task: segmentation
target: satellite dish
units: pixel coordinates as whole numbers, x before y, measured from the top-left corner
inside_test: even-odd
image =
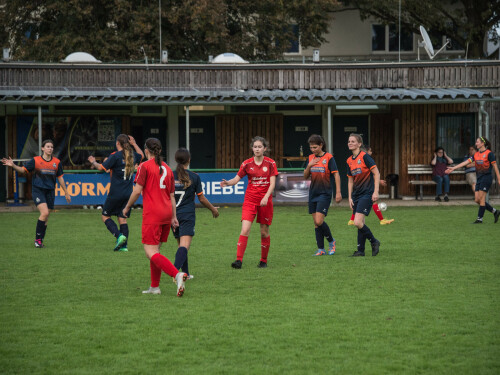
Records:
[[[418,44],[418,47],[424,47],[430,58],[432,60],[445,48],[446,48],[450,41],[451,40],[447,39],[445,44],[436,52],[434,50],[432,43],[428,34],[426,30],[423,26],[419,27],[423,40],[423,42]],[[418,55],[418,59],[420,59],[419,57]]]

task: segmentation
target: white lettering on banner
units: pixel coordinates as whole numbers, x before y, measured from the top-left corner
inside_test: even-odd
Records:
[[[214,181],[208,182],[202,182],[202,187],[204,195],[230,195],[234,194],[239,195],[244,195],[244,182],[239,182],[233,186],[228,186],[221,189],[220,182]]]
[[[221,188],[220,183],[214,181],[213,183],[212,181],[212,195],[221,195]]]

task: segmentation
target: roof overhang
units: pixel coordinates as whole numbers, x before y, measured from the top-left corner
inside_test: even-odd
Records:
[[[467,88],[431,88],[419,89],[415,88],[353,89],[344,89],[250,90],[241,90],[230,88],[191,88],[181,89],[159,88],[76,88],[70,87],[56,88],[0,87],[0,104],[59,105],[75,105],[79,104],[92,105],[213,105],[270,104],[324,104],[329,105],[352,104],[424,104],[450,102],[500,101],[500,97],[495,97],[487,91]]]

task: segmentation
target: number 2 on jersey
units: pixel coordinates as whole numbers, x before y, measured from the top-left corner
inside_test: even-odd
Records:
[[[164,183],[165,179],[167,176],[167,169],[162,165],[161,167],[162,175],[160,179],[160,188],[165,190],[166,186]]]

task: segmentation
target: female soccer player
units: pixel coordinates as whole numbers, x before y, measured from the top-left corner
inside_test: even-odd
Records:
[[[380,222],[380,225],[385,225],[390,224],[395,220],[393,219],[384,219],[384,218],[380,209],[377,203],[374,203],[372,207]],[[366,153],[371,157],[373,152],[371,147],[367,145],[366,148]],[[348,225],[354,225],[354,221],[355,213],[353,212],[351,217],[348,223]],[[380,185],[385,186],[387,185],[385,180],[380,180]]]
[[[309,212],[312,216],[315,228],[315,234],[318,251],[313,255],[318,256],[325,255],[324,242],[325,236],[329,243],[328,254],[334,256],[336,249],[336,242],[332,235],[329,227],[324,220],[327,215],[330,204],[333,191],[333,182],[332,177],[334,177],[336,189],[336,202],[339,203],[342,198],[341,194],[340,179],[337,166],[333,156],[326,152],[326,144],[322,136],[313,134],[309,137],[308,142],[312,153],[309,157],[309,162],[304,172],[304,179],[312,178],[309,191]]]
[[[478,216],[474,224],[482,224],[485,210],[494,213],[494,222],[497,223],[500,216],[500,210],[493,208],[490,204],[486,202],[486,196],[492,184],[492,168],[495,172],[497,181],[500,185],[500,175],[494,154],[491,150],[491,144],[489,140],[484,137],[478,137],[475,144],[478,151],[472,156],[463,162],[453,167],[449,167],[446,171],[447,175],[454,170],[465,166],[470,163],[474,162],[475,164],[477,179],[475,187],[475,202],[479,205]]]
[[[348,147],[353,155],[347,159],[348,191],[349,203],[351,208],[355,213],[354,224],[358,229],[358,240],[357,249],[352,256],[365,256],[365,243],[367,238],[371,242],[372,252],[372,256],[376,256],[379,252],[380,243],[374,236],[371,231],[365,224],[365,217],[369,215],[371,209],[374,202],[378,201],[378,194],[380,179],[380,174],[373,159],[365,152],[361,150],[363,143],[362,137],[358,134],[350,134],[348,141]]]
[[[126,204],[132,192],[133,186],[132,178],[135,170],[135,164],[140,163],[144,156],[144,154],[137,144],[132,136],[128,136],[124,134],[120,134],[116,140],[116,147],[117,151],[112,153],[102,164],[97,163],[94,156],[89,156],[88,160],[95,169],[111,172],[111,178],[110,189],[103,208],[102,215],[102,219],[108,230],[116,239],[114,251],[128,252],[127,244],[127,240],[129,236],[129,231],[127,219],[130,215],[122,217],[122,211]],[[111,216],[117,216],[120,226],[119,230],[116,224],[111,218]],[[134,148],[136,152],[131,149]]]
[[[25,163],[24,167],[17,166],[10,157],[1,159],[3,165],[11,167],[17,171],[21,175],[34,171],[32,178],[32,197],[40,213],[37,223],[35,240],[34,244],[36,248],[44,248],[43,242],[46,232],[50,211],[54,209],[55,191],[56,179],[65,193],[66,202],[71,203],[71,198],[66,187],[63,177],[63,169],[59,159],[52,156],[54,145],[53,140],[44,140],[42,143],[42,155],[34,157]]]
[[[188,169],[190,162],[190,153],[186,148],[181,148],[175,152],[175,159],[177,163],[177,167],[174,172],[175,186],[176,211],[179,224],[179,228],[173,228],[173,232],[179,246],[175,258],[174,266],[186,273],[190,279],[193,277],[189,272],[188,263],[188,252],[193,237],[195,233],[195,196],[198,196],[200,203],[211,211],[214,218],[218,217],[219,213],[217,208],[213,206],[203,194],[200,176]]]
[[[248,184],[242,208],[242,227],[237,245],[237,259],[232,263],[232,267],[236,269],[241,269],[243,257],[245,252],[252,223],[257,215],[257,221],[260,225],[261,239],[261,256],[258,267],[263,268],[267,267],[267,260],[270,244],[270,239],[269,228],[272,223],[273,213],[272,193],[273,193],[278,172],[275,161],[264,155],[269,147],[268,142],[264,137],[256,136],[251,141],[250,146],[253,152],[253,157],[244,161],[240,167],[240,170],[234,178],[228,181],[222,179],[221,187],[232,186],[236,184],[246,175],[248,176]]]
[[[176,207],[174,194],[175,188],[173,173],[166,163],[162,162],[161,157],[162,146],[160,141],[155,138],[148,138],[145,143],[145,152],[147,160],[140,165],[136,174],[133,191],[123,211],[124,218],[133,205],[142,194],[143,202],[142,241],[146,255],[150,261],[151,285],[148,290],[143,291],[144,294],[162,294],[159,285],[162,271],[175,278],[177,285],[177,296],[182,298],[185,288],[185,281],[189,275],[178,270],[167,258],[160,253],[161,244],[167,241],[171,225],[177,227]]]

